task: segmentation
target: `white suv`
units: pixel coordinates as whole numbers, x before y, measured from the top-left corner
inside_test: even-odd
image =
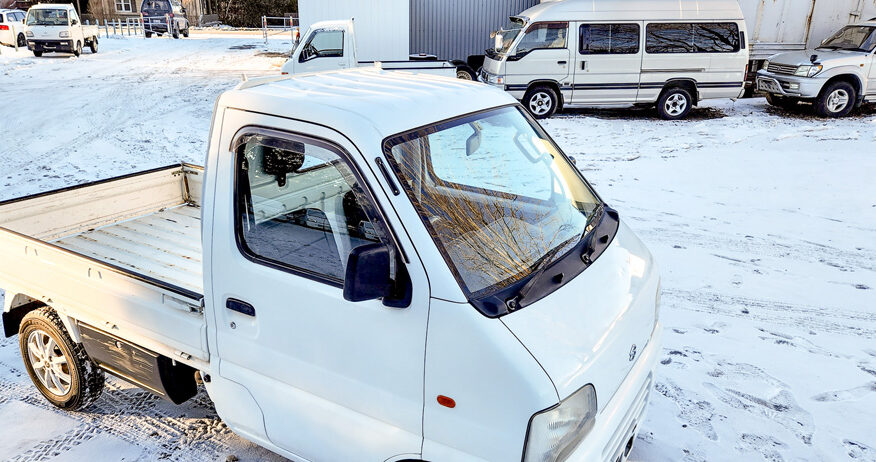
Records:
[[[0,45],[27,47],[24,22],[26,13],[20,10],[0,9]]]

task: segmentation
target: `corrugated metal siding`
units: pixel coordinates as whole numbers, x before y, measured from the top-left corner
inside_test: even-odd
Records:
[[[539,0],[410,0],[410,53],[434,53],[441,59],[466,59],[469,55],[483,54],[492,44],[489,34],[505,25],[509,17],[517,14],[539,3]]]

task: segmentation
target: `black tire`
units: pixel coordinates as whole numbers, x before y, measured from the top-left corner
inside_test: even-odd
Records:
[[[74,56],[78,57],[81,56],[82,52],[82,43],[77,41],[74,48],[73,52]]]
[[[543,85],[539,85],[530,88],[524,96],[522,103],[531,115],[537,119],[542,119],[550,117],[558,111],[559,99],[556,90],[549,86]]]
[[[781,108],[786,109],[791,109],[795,108],[798,104],[798,100],[767,93],[766,98],[767,102],[772,106]]]
[[[680,87],[672,87],[664,91],[659,98],[657,104],[657,111],[659,116],[665,120],[680,120],[686,118],[694,104],[692,95],[687,89]]]
[[[172,37],[175,39],[179,39],[180,38],[180,34],[179,30],[177,26],[174,26],[173,29],[172,33]]]
[[[89,47],[92,54],[94,54],[98,53],[98,38],[96,37],[92,37],[92,39],[89,44]]]
[[[145,37],[147,38],[151,38],[152,36],[152,32],[145,32]]]
[[[857,93],[854,87],[847,82],[840,81],[831,84],[824,88],[815,102],[815,111],[820,117],[838,118],[847,116],[855,107],[857,100]]]
[[[182,32],[183,37],[188,38],[190,34],[190,31],[188,25]]]
[[[34,50],[33,53],[35,56],[36,57],[42,57],[43,55],[43,51],[38,51]]]
[[[456,70],[456,74],[457,78],[461,80],[476,81],[477,77],[471,70],[466,67],[458,67]]]
[[[21,48],[27,47],[27,43],[25,35],[20,33],[17,37],[17,45],[20,49]]]
[[[90,360],[82,345],[73,342],[58,316],[51,308],[43,307],[25,315],[19,329],[19,342],[21,354],[27,371],[38,390],[52,404],[64,410],[76,410],[87,406],[95,401],[101,394],[105,383],[105,373]],[[35,370],[34,360],[40,358],[40,352],[43,356],[51,354],[53,359],[63,358],[66,364],[56,365],[55,372],[39,376]],[[51,391],[50,385],[60,391],[69,386],[69,391],[63,394]],[[46,348],[42,351],[32,345],[42,345]],[[64,384],[63,375],[67,375],[69,384]],[[40,343],[42,339],[51,339],[51,342]],[[43,382],[50,382],[49,387]]]

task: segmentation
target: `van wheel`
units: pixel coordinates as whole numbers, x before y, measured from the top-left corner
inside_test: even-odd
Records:
[[[78,57],[81,56],[82,50],[82,43],[77,41],[75,47],[73,51],[74,56]]]
[[[23,48],[27,46],[27,43],[25,35],[20,33],[17,37],[17,45],[19,48]]]
[[[537,86],[528,90],[523,99],[523,104],[532,115],[538,119],[543,119],[552,116],[557,110],[559,98],[555,90],[548,86]]]
[[[836,118],[847,116],[853,110],[857,98],[857,94],[853,86],[846,82],[835,82],[822,91],[815,103],[815,109],[818,116]]]
[[[97,37],[92,37],[92,39],[89,45],[92,55],[98,53],[98,41]]]
[[[680,87],[675,87],[664,91],[658,100],[657,107],[658,113],[661,118],[665,120],[677,120],[684,119],[689,113],[693,105],[693,99],[689,91]]]
[[[73,343],[57,314],[50,308],[44,307],[26,314],[19,328],[19,341],[21,354],[27,371],[36,387],[46,399],[54,405],[65,410],[77,410],[94,402],[100,395],[104,387],[105,379],[104,372],[90,360],[81,344]]]

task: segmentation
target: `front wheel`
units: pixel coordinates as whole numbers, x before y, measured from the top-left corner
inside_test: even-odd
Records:
[[[92,55],[98,53],[98,41],[97,37],[93,37],[89,45]]]
[[[40,393],[52,404],[64,410],[77,410],[90,404],[100,396],[105,382],[105,373],[91,361],[81,344],[74,343],[68,334],[57,314],[50,308],[44,307],[26,314],[19,328],[19,343],[26,370]]]
[[[546,86],[538,86],[532,88],[524,95],[523,104],[527,109],[535,118],[540,119],[548,118],[557,111],[559,100],[557,93],[553,88]]]
[[[73,51],[74,56],[78,57],[81,56],[82,52],[82,43],[77,41],[75,47]]]
[[[665,90],[658,100],[657,107],[658,113],[661,118],[665,120],[680,120],[685,118],[689,113],[693,106],[693,99],[689,91],[683,88],[677,87]]]
[[[464,67],[461,67],[456,69],[456,75],[458,79],[472,81],[477,79],[473,72]]]
[[[33,53],[35,56],[36,57],[42,57],[43,55],[43,51],[38,51],[34,50]]]
[[[824,89],[816,101],[815,106],[816,113],[820,116],[824,117],[837,118],[847,116],[854,108],[857,97],[857,93],[853,86],[846,82],[835,82]]]
[[[23,48],[27,46],[27,43],[25,35],[20,33],[17,37],[17,45],[19,48]]]

